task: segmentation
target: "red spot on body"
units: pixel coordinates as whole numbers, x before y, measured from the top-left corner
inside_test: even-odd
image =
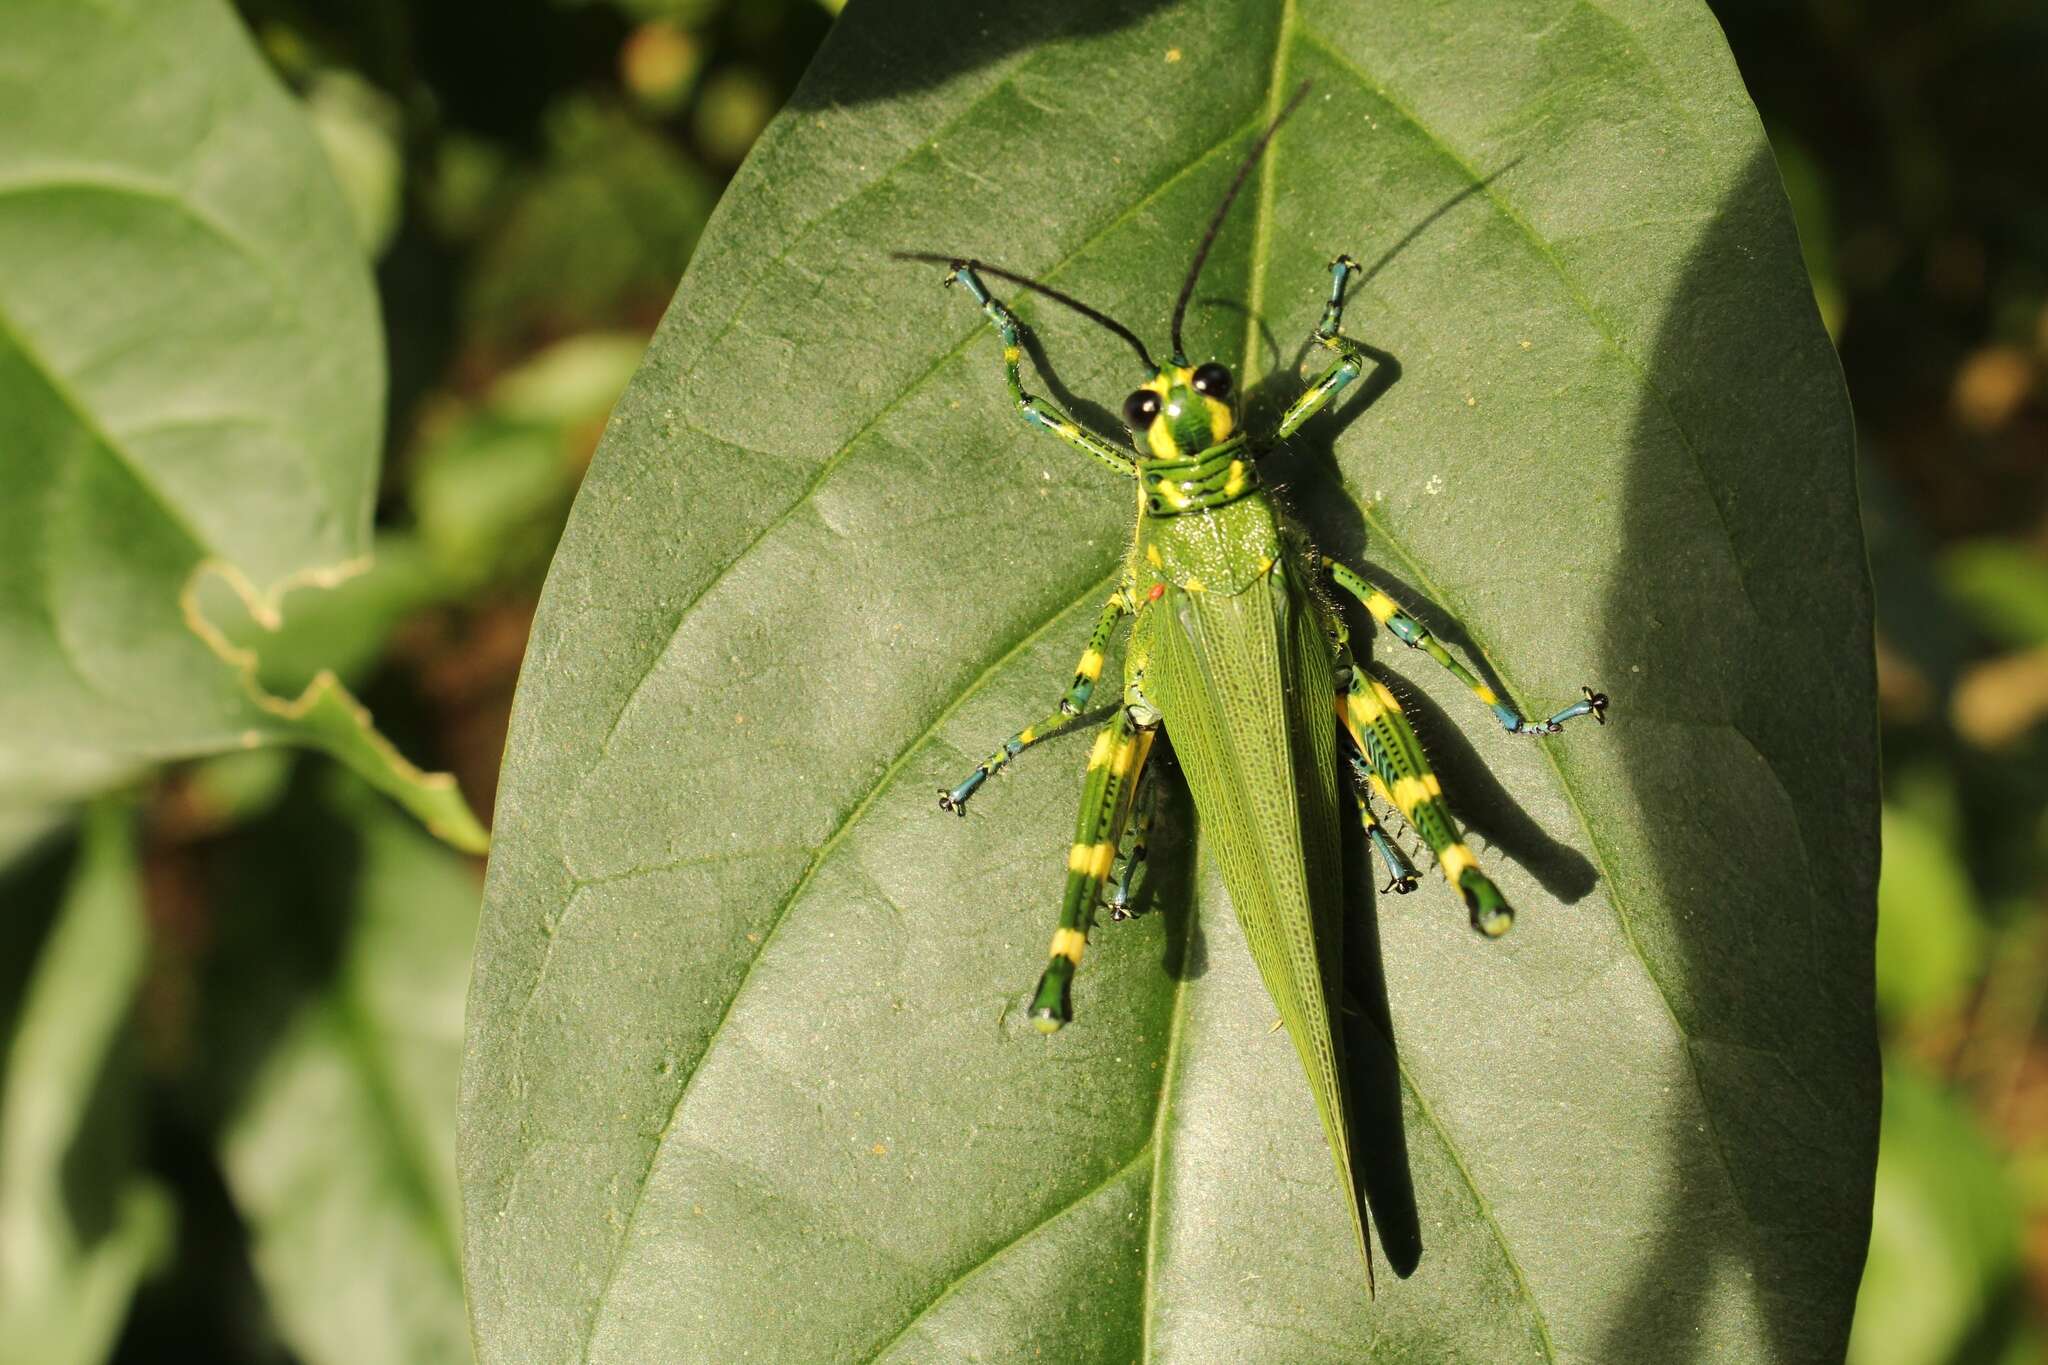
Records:
[[[1154,583],[1151,587],[1148,594],[1149,600],[1156,601],[1164,595],[1165,587],[1164,583]]]

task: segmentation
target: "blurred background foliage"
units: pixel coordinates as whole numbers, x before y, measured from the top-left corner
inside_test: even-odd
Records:
[[[1887,1093],[1872,1248],[1850,1356],[1855,1365],[2035,1361],[2048,1334],[2048,538],[2048,185],[2038,155],[2048,112],[2048,7],[1995,0],[1931,7],[1890,0],[1725,0],[1715,6],[1777,149],[1824,317],[1840,351],[1858,416],[1872,566],[1878,587],[1886,788],[1878,992],[1886,1043]],[[266,750],[184,764],[81,815],[0,828],[0,1027],[0,1361],[455,1361],[468,1357],[456,1255],[454,1096],[480,865],[435,843],[328,761]],[[726,179],[799,77],[838,6],[813,0],[510,0],[491,7],[378,0],[242,0],[240,12],[282,79],[300,96],[344,188],[379,285],[393,382],[375,569],[302,606],[263,653],[264,682],[281,693],[334,666],[409,756],[455,773],[479,810],[490,809],[512,691],[541,579],[581,473]]]

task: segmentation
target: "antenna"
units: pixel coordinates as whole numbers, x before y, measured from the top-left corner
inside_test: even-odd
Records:
[[[1303,100],[1309,89],[1309,81],[1303,81],[1254,144],[1210,220],[1184,280],[1172,314],[1171,335],[1176,363],[1185,364],[1186,358],[1182,341],[1182,323],[1198,277],[1229,210],[1252,170],[1268,147],[1280,126]]]
[[[1146,367],[1156,373],[1159,368],[1152,360],[1144,345],[1133,331],[1102,312],[1057,289],[1025,276],[968,258],[935,253],[897,251],[891,253],[892,259],[946,264],[955,269],[965,267],[1021,286],[1064,305],[1119,336],[1132,346]]]

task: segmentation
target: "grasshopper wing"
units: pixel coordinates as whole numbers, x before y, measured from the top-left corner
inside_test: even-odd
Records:
[[[1343,997],[1342,878],[1332,660],[1319,605],[1299,580],[1299,568],[1282,558],[1237,593],[1172,588],[1150,615],[1150,654],[1141,686],[1159,711],[1192,790],[1204,839],[1211,843],[1257,966],[1304,1066],[1349,1204],[1370,1286],[1371,1256],[1360,1184],[1352,1159],[1343,1059],[1333,1010]]]

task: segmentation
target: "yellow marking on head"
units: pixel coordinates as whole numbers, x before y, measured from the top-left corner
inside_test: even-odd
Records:
[[[1388,688],[1376,678],[1370,680],[1372,689],[1384,708],[1397,711],[1401,709],[1397,700]]]
[[[1077,674],[1091,680],[1099,678],[1104,662],[1102,653],[1098,649],[1088,648],[1081,657],[1077,666]]]
[[[1036,731],[1035,726],[1031,727],[1027,727],[1018,733],[1018,739],[1021,744],[1030,744],[1036,739]]]
[[[1072,928],[1060,927],[1052,936],[1050,950],[1051,956],[1064,957],[1071,962],[1078,965],[1082,957],[1086,944],[1085,935],[1080,931]]]
[[[1234,497],[1244,489],[1246,481],[1246,468],[1241,460],[1231,460],[1224,488],[1225,496]]]
[[[1141,390],[1149,390],[1159,395],[1162,399],[1168,396],[1171,391],[1173,380],[1167,372],[1163,371],[1152,379],[1139,386]]]
[[[1474,693],[1483,704],[1492,705],[1497,703],[1497,694],[1489,687],[1483,684],[1479,684],[1473,688]]]
[[[1229,405],[1221,400],[1204,396],[1204,402],[1207,409],[1212,443],[1220,443],[1229,438],[1234,429],[1234,415]]]
[[[1092,859],[1092,848],[1089,844],[1077,843],[1071,844],[1068,865],[1070,872],[1086,874]]]
[[[1370,614],[1378,621],[1384,623],[1398,612],[1398,605],[1383,593],[1375,591],[1368,595],[1365,604]]]
[[[1163,568],[1163,559],[1156,544],[1147,544],[1146,549],[1146,558],[1151,565],[1156,568]]]
[[[1163,410],[1161,414],[1153,419],[1147,434],[1147,444],[1155,458],[1163,460],[1175,460],[1181,458],[1182,453],[1172,434],[1170,425]]]
[[[1192,576],[1183,581],[1181,587],[1190,592],[1200,592],[1205,590],[1205,586],[1199,578]]]
[[[1110,767],[1112,774],[1120,779],[1129,771],[1135,745],[1132,741],[1127,740],[1118,745],[1112,757]]]
[[[1093,745],[1087,767],[1091,770],[1103,767],[1108,761],[1116,741],[1114,731],[1105,730],[1099,733]]]
[[[1021,349],[1016,346],[1007,346],[1004,350],[1004,359],[1007,364],[1016,365],[1021,359]]]
[[[1440,780],[1435,773],[1425,773],[1421,779],[1422,783],[1430,796],[1438,798],[1442,797],[1442,789]]]
[[[1438,861],[1445,877],[1453,887],[1457,887],[1464,870],[1477,867],[1476,858],[1463,842],[1455,842],[1447,845],[1438,852]]]
[[[1412,776],[1401,776],[1393,783],[1393,797],[1395,805],[1406,815],[1411,815],[1418,806],[1430,796],[1426,786],[1420,779]]]

